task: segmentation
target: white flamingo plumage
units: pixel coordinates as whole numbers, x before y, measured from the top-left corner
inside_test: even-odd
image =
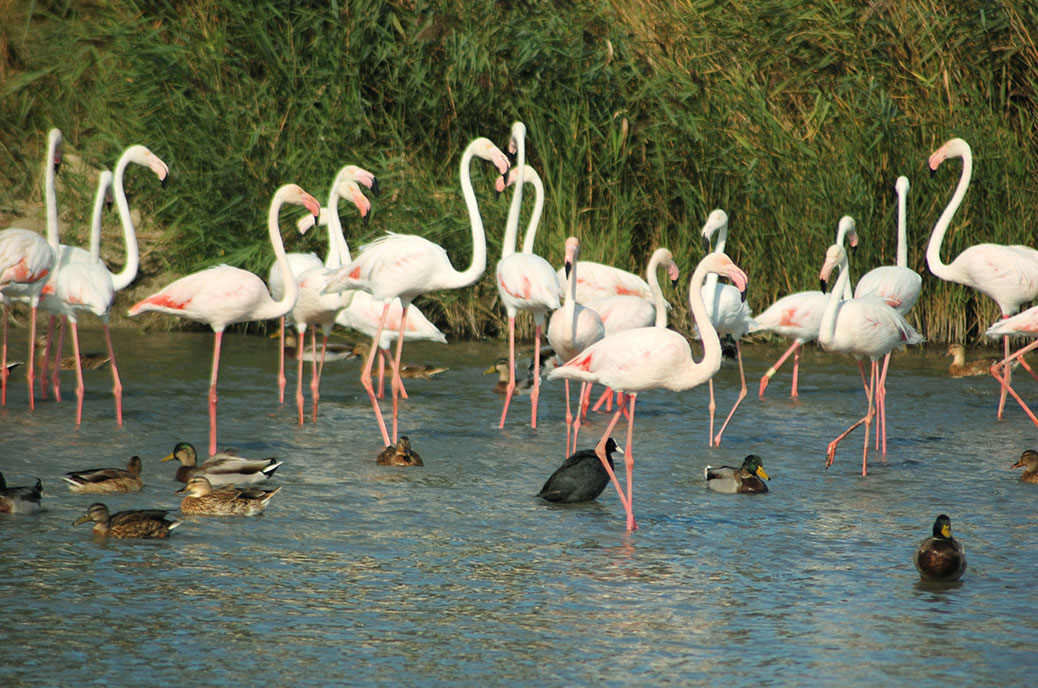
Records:
[[[824,292],[813,290],[793,293],[780,298],[759,315],[753,316],[756,324],[749,332],[768,331],[794,339],[793,343],[766,372],[761,378],[758,397],[763,398],[764,392],[771,379],[791,354],[795,357],[791,390],[791,398],[798,398],[798,386],[800,351],[803,345],[817,339],[821,318],[829,298]],[[836,244],[843,246],[846,238],[852,248],[857,247],[858,237],[852,224],[840,224],[837,229]],[[853,297],[849,281],[845,290],[844,298],[849,299]]]
[[[580,241],[575,237],[570,237],[565,240],[564,267],[567,283],[563,305],[550,316],[547,337],[557,357],[563,361],[568,361],[605,336],[604,327],[598,314],[593,310],[577,303],[576,295],[579,272],[578,260],[580,252]],[[565,457],[575,452],[579,423],[585,397],[588,393],[591,385],[585,381],[581,386],[577,406],[577,421],[575,425],[570,403],[569,378],[566,382],[566,421],[567,431]]]
[[[862,474],[866,476],[870,426],[878,405],[883,405],[886,368],[879,370],[879,360],[894,349],[921,343],[924,338],[910,326],[900,313],[879,297],[866,297],[844,300],[843,293],[849,281],[849,264],[846,252],[842,246],[835,244],[828,249],[820,276],[823,283],[829,280],[833,269],[839,268],[840,275],[830,294],[817,339],[824,350],[835,353],[845,353],[869,358],[872,364],[868,391],[867,414],[828,444],[826,468],[832,464],[838,444],[861,424],[865,423],[865,437],[863,453]],[[854,223],[852,218],[844,216],[840,223]]]
[[[713,378],[709,380],[710,401],[709,405],[710,419],[710,429],[709,446],[719,446],[723,434],[739,406],[747,394],[747,389],[739,339],[756,326],[751,310],[745,300],[745,291],[728,284],[718,284],[718,273],[709,273],[703,286],[703,300],[712,324],[719,335],[729,335],[734,339],[740,376],[741,388],[734,404],[717,434],[713,433],[716,404],[714,395]],[[728,230],[728,217],[724,210],[716,209],[710,213],[701,233],[704,242],[708,247],[714,234],[718,235],[712,252],[723,253],[725,248]]]
[[[293,183],[279,188],[272,198],[268,214],[268,232],[270,241],[285,276],[285,292],[281,299],[273,300],[261,278],[248,271],[225,265],[217,266],[183,277],[131,307],[128,315],[135,316],[148,311],[164,313],[208,324],[214,330],[214,349],[208,401],[210,422],[209,455],[216,454],[217,438],[216,412],[217,398],[216,391],[222,335],[227,325],[239,322],[279,318],[291,309],[296,300],[297,288],[284,248],[279,226],[279,211],[285,203],[302,205],[315,216],[320,214],[320,205],[312,196]]]
[[[1038,297],[1038,251],[1023,245],[978,244],[965,249],[949,264],[943,264],[940,255],[941,244],[953,217],[964,197],[970,182],[972,171],[972,154],[969,144],[960,138],[952,138],[930,156],[928,165],[933,172],[948,158],[962,158],[962,168],[960,179],[952,197],[936,223],[928,244],[926,256],[929,270],[940,279],[969,286],[992,298],[998,305],[1004,318],[1016,314],[1021,305]],[[1005,335],[1002,384],[997,418],[1001,419],[1011,379],[1010,346],[1009,337]]]
[[[284,324],[286,318],[296,326],[300,344],[297,348],[297,381],[296,398],[299,425],[304,423],[304,399],[302,387],[303,353],[305,348],[307,327],[311,329],[311,378],[312,422],[316,423],[319,400],[320,381],[329,336],[339,312],[350,303],[352,292],[340,293],[324,293],[323,289],[333,270],[341,265],[339,241],[343,234],[338,209],[338,201],[343,197],[354,203],[363,219],[369,215],[371,205],[358,186],[357,181],[378,193],[377,179],[373,174],[355,165],[346,165],[338,171],[329,194],[325,213],[329,245],[328,253],[323,263],[313,254],[289,254],[289,259],[298,288],[296,303],[290,312],[281,318],[279,333],[279,395],[284,389]],[[278,299],[284,294],[284,280],[277,262],[270,269],[268,280],[272,297]],[[323,339],[320,361],[316,351],[316,329],[319,325],[322,329]],[[298,223],[299,229],[307,229]]]
[[[506,225],[501,258],[496,267],[496,284],[507,315],[509,330],[509,375],[499,427],[503,429],[515,385],[515,317],[519,311],[532,313],[535,322],[534,345],[534,372],[530,391],[531,407],[531,427],[536,428],[540,380],[540,356],[541,334],[547,313],[558,309],[561,289],[554,269],[546,260],[532,252],[532,246],[543,206],[543,185],[535,171],[525,163],[525,127],[522,122],[515,122],[512,127],[510,149],[516,156],[517,163],[510,173],[506,183],[515,183],[515,189]],[[536,186],[535,207],[529,221],[526,237],[530,244],[530,250],[517,253],[516,247],[524,184],[528,181]]]
[[[460,166],[461,185],[469,216],[473,242],[473,259],[465,271],[456,271],[442,247],[419,236],[390,233],[363,247],[354,261],[339,269],[338,274],[329,281],[328,290],[362,289],[371,292],[373,297],[384,304],[382,315],[361,375],[361,381],[371,400],[385,447],[396,443],[398,432],[398,407],[401,385],[399,371],[408,307],[417,296],[432,291],[465,287],[475,282],[484,272],[486,265],[486,243],[484,229],[470,175],[470,164],[474,156],[495,164],[502,175],[508,171],[508,157],[488,139],[480,137],[469,143],[462,156]],[[397,341],[392,383],[394,437],[391,442],[372,384],[371,370],[391,304],[398,297],[402,303],[401,328]]]
[[[630,400],[625,458],[627,491],[626,496],[607,461],[605,445],[620,417],[627,407],[626,402],[616,411],[596,447],[596,452],[617,490],[626,512],[628,531],[636,528],[633,512],[633,462],[632,441],[636,396],[643,391],[662,388],[672,391],[687,390],[709,380],[719,369],[721,361],[721,346],[717,333],[710,322],[702,296],[702,286],[708,273],[717,273],[729,278],[740,291],[746,288],[747,276],[725,254],[713,252],[703,258],[691,276],[689,287],[689,301],[694,321],[699,322],[704,354],[699,362],[694,361],[688,341],[681,334],[663,327],[649,327],[626,330],[605,338],[587,348],[584,352],[553,370],[547,377],[580,380],[587,383],[599,383],[621,392]]]
[[[6,390],[9,371],[6,363],[8,315],[7,305],[13,303],[26,303],[30,309],[29,355],[27,361],[28,402],[30,410],[35,408],[35,356],[37,311],[42,291],[57,259],[59,248],[58,217],[55,184],[55,175],[61,161],[63,138],[61,131],[53,127],[48,133],[48,144],[44,166],[47,239],[29,230],[13,228],[0,233],[0,308],[3,312],[3,333],[0,356],[0,404],[6,404]]]

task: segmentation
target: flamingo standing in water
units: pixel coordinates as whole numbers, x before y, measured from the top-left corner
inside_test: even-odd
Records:
[[[718,285],[718,273],[709,273],[703,286],[703,299],[712,324],[719,335],[729,335],[734,338],[740,375],[741,387],[738,397],[717,434],[713,435],[715,406],[713,379],[709,379],[710,401],[710,429],[709,446],[719,446],[724,431],[733,417],[735,412],[747,394],[747,389],[739,339],[756,325],[749,307],[745,300],[745,292],[730,285]],[[715,232],[719,235],[712,251],[723,254],[726,244],[728,225],[728,217],[724,210],[716,209],[709,215],[701,233],[704,242],[708,247]]]
[[[580,241],[575,237],[570,237],[565,241],[564,264],[564,271],[567,277],[567,287],[562,308],[555,311],[550,318],[547,337],[556,355],[563,361],[568,361],[604,337],[604,327],[598,314],[593,310],[577,303],[578,259],[580,251]],[[565,457],[576,451],[576,441],[584,400],[591,386],[587,381],[582,382],[578,397],[576,426],[570,407],[570,397],[569,378],[566,378],[566,418],[567,432]]]
[[[868,403],[866,415],[851,426],[828,445],[826,467],[832,464],[838,444],[861,424],[865,423],[865,437],[863,453],[862,476],[866,475],[870,425],[875,414],[876,391],[885,385],[885,367],[880,374],[878,361],[893,349],[921,343],[924,338],[910,326],[901,314],[877,297],[867,297],[844,300],[842,295],[849,282],[849,263],[846,252],[842,246],[835,244],[828,249],[820,276],[823,285],[830,279],[832,271],[838,267],[840,271],[839,278],[830,293],[819,331],[818,340],[824,350],[836,353],[848,353],[859,357],[868,356],[872,362],[870,379],[867,391]],[[839,223],[854,223],[852,218],[844,216]]]
[[[970,147],[963,139],[955,138],[948,141],[929,157],[929,167],[933,172],[948,158],[962,158],[961,176],[953,195],[934,227],[927,249],[926,257],[930,271],[940,279],[969,286],[992,298],[998,305],[1004,318],[1017,314],[1021,305],[1038,297],[1038,251],[1023,245],[978,244],[965,249],[949,264],[943,264],[939,249],[953,217],[964,197],[972,174],[972,156]],[[1001,420],[1011,380],[1011,362],[1009,336],[1005,334],[1003,370],[1000,399],[997,417]]]
[[[312,422],[316,423],[319,398],[320,379],[327,348],[327,340],[339,312],[349,304],[352,293],[323,293],[324,284],[333,271],[328,265],[331,260],[335,268],[339,267],[338,257],[339,253],[338,237],[342,237],[342,229],[338,211],[339,198],[347,198],[355,204],[363,219],[368,216],[371,206],[357,184],[358,180],[378,194],[377,179],[373,174],[354,165],[346,165],[337,173],[330,192],[326,211],[329,248],[325,261],[314,264],[315,254],[290,254],[289,259],[298,288],[298,295],[294,307],[280,322],[279,390],[284,388],[284,322],[287,317],[295,324],[301,345],[297,347],[297,382],[296,397],[299,425],[304,423],[304,398],[302,389],[303,357],[307,327],[311,329],[311,376]],[[276,261],[270,270],[268,281],[272,297],[278,299],[284,294],[284,282],[279,265]],[[316,349],[316,330],[319,325],[322,329],[323,338],[320,361]],[[302,256],[293,264],[292,255]],[[303,218],[313,221],[312,214]]]
[[[486,264],[486,243],[484,229],[470,175],[470,164],[474,156],[495,164],[502,175],[508,173],[508,157],[488,139],[481,137],[471,141],[462,155],[460,167],[461,184],[471,225],[473,244],[472,262],[465,271],[455,270],[443,248],[419,236],[390,233],[363,247],[355,260],[339,269],[337,275],[329,281],[326,291],[340,291],[348,289],[361,289],[371,292],[374,298],[384,304],[382,314],[360,379],[372,404],[385,447],[396,443],[398,432],[398,403],[402,387],[399,372],[408,308],[416,296],[432,291],[465,287],[475,282],[484,272]],[[392,374],[393,412],[393,437],[391,442],[373,387],[371,371],[392,302],[397,298],[401,301],[401,320]]]
[[[1014,398],[1033,422],[1038,426],[1038,419],[1021,397],[1011,386],[1000,371],[1007,370],[1016,360],[1035,377],[1034,372],[1026,362],[1023,356],[1038,346],[1038,306],[1034,306],[1022,312],[996,322],[987,329],[986,336],[993,338],[1015,336],[1031,338],[1035,340],[1022,347],[1006,358],[997,362],[990,366],[990,372],[1007,390]]]
[[[794,363],[791,395],[794,399],[798,397],[798,381],[800,353],[803,344],[813,341],[817,338],[823,312],[828,301],[828,297],[823,291],[804,291],[790,294],[780,298],[760,314],[753,317],[757,324],[749,332],[768,331],[795,339],[792,344],[766,372],[761,379],[759,389],[759,398],[763,398],[764,392],[770,380],[790,355],[794,355]],[[839,225],[835,242],[843,247],[845,239],[849,241],[852,248],[856,247],[858,238],[853,225]],[[848,282],[844,297],[846,300],[852,298],[852,293]]]
[[[695,363],[688,341],[681,334],[663,327],[649,327],[626,330],[605,338],[588,347],[584,352],[553,370],[547,377],[579,380],[589,383],[600,383],[625,394],[625,399],[629,399],[628,428],[625,454],[627,491],[626,496],[607,461],[606,444],[616,424],[627,408],[626,402],[617,409],[596,447],[596,452],[617,490],[626,512],[628,531],[637,528],[633,513],[633,462],[632,441],[636,399],[639,392],[661,388],[676,392],[689,389],[709,380],[719,369],[721,361],[721,347],[719,338],[708,316],[702,295],[702,287],[708,273],[717,273],[730,279],[741,292],[747,286],[747,276],[725,254],[713,252],[703,258],[692,275],[689,286],[689,302],[695,322],[699,324],[704,353],[701,361]]]
[[[80,362],[78,335],[75,316],[76,311],[91,311],[101,319],[112,375],[117,424],[122,426],[122,389],[109,324],[109,313],[116,293],[128,287],[136,278],[139,267],[139,249],[134,225],[124,187],[125,170],[130,163],[149,168],[165,187],[169,173],[168,166],[144,145],[132,145],[124,150],[117,162],[114,175],[107,170],[100,172],[91,225],[89,250],[61,244],[58,262],[52,277],[44,288],[44,308],[63,317],[54,358],[52,386],[56,400],[60,401],[60,364],[64,322],[71,321],[75,359]],[[102,215],[109,186],[113,190],[122,228],[126,256],[123,268],[117,273],[112,273],[100,257]],[[77,368],[77,402],[76,425],[80,425],[84,392],[81,368]],[[40,375],[41,387],[45,386],[48,362],[46,355]],[[53,315],[48,330],[48,349],[50,349]]]
[[[56,261],[59,250],[58,217],[55,186],[55,174],[60,165],[63,139],[60,130],[53,128],[48,133],[48,143],[44,169],[47,240],[28,230],[13,228],[0,233],[0,308],[3,312],[3,338],[0,347],[0,404],[6,404],[6,387],[9,371],[6,363],[8,314],[7,303],[26,303],[30,308],[29,356],[27,361],[28,400],[30,409],[34,409],[36,318],[41,293]]]
[[[528,169],[536,175],[525,163],[525,127],[522,122],[514,122],[509,151],[515,153],[517,162],[506,182],[516,184],[507,220],[501,258],[496,267],[496,281],[501,300],[506,310],[509,328],[509,375],[499,427],[503,429],[515,385],[515,317],[519,311],[532,312],[535,322],[534,347],[534,370],[530,392],[531,404],[531,427],[536,428],[540,380],[540,346],[541,334],[547,312],[559,309],[560,287],[555,271],[546,260],[532,252],[532,246],[543,205],[543,184],[537,190],[536,203],[526,235],[531,250],[515,253],[524,185]],[[535,178],[540,183],[539,176],[529,178],[531,182]]]
[[[285,203],[301,205],[315,216],[320,214],[320,206],[316,199],[294,183],[278,188],[271,202],[268,214],[268,228],[269,238],[285,278],[285,293],[279,301],[272,299],[263,281],[251,272],[225,265],[216,266],[181,278],[157,293],[133,305],[129,311],[131,317],[147,311],[155,311],[209,324],[214,332],[214,348],[209,393],[209,415],[210,419],[209,454],[216,454],[217,438],[216,412],[217,402],[217,382],[222,335],[226,326],[233,323],[278,318],[287,313],[294,305],[297,295],[297,286],[286,255],[279,227],[279,211]]]

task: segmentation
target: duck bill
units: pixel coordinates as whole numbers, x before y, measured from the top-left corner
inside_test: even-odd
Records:
[[[770,480],[769,476],[763,468],[764,467],[758,467],[756,471],[756,475],[761,478],[765,480]]]
[[[159,462],[164,462],[169,460],[173,460],[176,456],[172,453],[159,460],[161,461]]]

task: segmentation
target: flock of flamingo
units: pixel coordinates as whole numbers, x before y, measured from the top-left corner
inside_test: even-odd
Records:
[[[526,163],[526,127],[520,121],[512,125],[507,154],[485,137],[473,139],[460,158],[460,180],[471,228],[473,255],[467,269],[457,271],[443,248],[419,236],[388,233],[350,255],[338,210],[341,198],[352,202],[364,218],[372,207],[362,188],[379,193],[376,175],[352,164],[341,168],[332,184],[325,207],[295,183],[278,188],[270,203],[267,230],[276,258],[266,282],[251,272],[222,264],[184,277],[130,307],[131,317],[151,310],[208,324],[215,333],[208,399],[210,456],[217,452],[217,385],[223,332],[229,324],[280,318],[279,400],[285,400],[285,319],[298,330],[296,401],[299,424],[304,422],[303,367],[307,329],[310,333],[312,419],[316,422],[320,383],[331,329],[338,323],[372,337],[360,376],[385,446],[398,442],[400,397],[407,398],[400,371],[404,339],[447,340],[412,304],[415,298],[430,291],[464,288],[479,280],[486,268],[488,246],[469,168],[477,157],[495,167],[497,191],[514,187],[495,279],[509,324],[508,374],[499,426],[504,427],[515,390],[515,320],[519,312],[531,312],[535,323],[530,426],[537,427],[542,333],[559,359],[546,378],[566,380],[566,454],[574,453],[593,383],[608,388],[595,405],[618,403],[594,450],[625,508],[628,529],[634,530],[632,445],[636,399],[641,392],[657,389],[680,391],[709,383],[710,446],[718,444],[747,391],[739,339],[750,332],[771,331],[794,341],[760,381],[760,397],[778,368],[793,356],[792,398],[798,396],[800,348],[815,339],[824,350],[858,357],[867,398],[866,414],[828,444],[826,467],[833,463],[838,444],[859,426],[865,425],[862,474],[866,473],[872,425],[875,421],[876,447],[886,452],[885,384],[892,350],[924,341],[904,317],[919,298],[922,277],[907,266],[906,217],[907,178],[898,178],[898,248],[896,265],[879,267],[865,274],[852,290],[846,242],[855,247],[858,240],[853,218],[843,216],[819,274],[824,287],[839,272],[829,291],[805,291],[784,296],[755,317],[746,303],[747,276],[725,253],[729,218],[722,209],[711,212],[701,232],[708,250],[688,281],[688,303],[702,347],[702,357],[695,361],[688,338],[667,327],[667,308],[657,274],[663,268],[675,284],[680,274],[674,256],[665,247],[654,250],[644,278],[608,265],[580,260],[580,240],[571,236],[564,244],[564,267],[557,271],[533,249],[544,200],[544,186],[537,172]],[[145,166],[164,182],[169,168],[143,145],[129,146],[111,171],[100,173],[89,250],[60,244],[55,179],[63,138],[56,128],[49,133],[45,175],[47,236],[17,227],[0,232],[0,295],[3,304],[2,401],[6,405],[8,305],[23,304],[30,308],[27,369],[28,407],[35,405],[37,307],[50,314],[49,335],[60,317],[58,337],[49,336],[39,373],[40,394],[46,397],[48,367],[53,365],[52,394],[60,401],[58,372],[64,325],[68,322],[77,365],[77,427],[81,420],[84,391],[77,328],[79,312],[92,312],[102,320],[111,364],[117,423],[122,424],[121,385],[107,319],[116,293],[135,280],[139,262],[137,241],[122,181],[129,163]],[[963,161],[956,191],[933,229],[926,255],[930,270],[939,278],[972,287],[996,300],[1004,317],[986,331],[989,337],[1004,337],[1004,357],[989,370],[1002,386],[998,418],[1010,393],[1038,426],[1038,420],[1011,385],[1011,368],[1018,364],[1035,376],[1022,357],[1038,340],[1011,353],[1009,336],[1038,337],[1038,306],[1019,313],[1021,305],[1038,297],[1038,252],[1028,247],[979,244],[966,249],[948,265],[940,260],[941,243],[971,181],[972,159],[969,144],[956,137],[929,156],[931,171],[951,157]],[[715,434],[713,377],[721,365],[721,335],[734,337],[741,381],[739,396]],[[320,223],[328,228],[328,256],[286,253],[279,223],[280,210],[288,203],[308,211],[296,224],[301,233]],[[101,211],[109,189],[114,194],[122,224],[126,258],[123,269],[114,275],[100,258]],[[611,468],[612,432],[623,417],[627,419],[624,486]],[[520,251],[517,246],[525,185],[534,187],[535,203]],[[381,411],[382,378],[387,361],[390,369],[392,434]],[[575,413],[571,408],[569,381],[580,382]],[[372,379],[375,357],[380,359],[378,392]],[[867,377],[861,362],[867,357],[872,367]],[[323,342],[318,352],[317,327],[322,328]]]

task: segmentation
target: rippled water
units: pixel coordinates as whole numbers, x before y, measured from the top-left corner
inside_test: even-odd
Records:
[[[278,408],[274,388],[274,343],[262,337],[227,336],[220,389],[220,443],[254,456],[279,456],[286,461],[271,483],[285,486],[261,518],[189,517],[168,541],[104,541],[71,524],[96,497],[68,494],[59,477],[66,470],[125,463],[133,453],[144,458],[144,491],[105,499],[112,509],[178,506],[172,464],[157,462],[180,440],[207,445],[206,392],[211,336],[120,333],[115,333],[126,387],[124,429],[115,427],[107,370],[88,372],[84,426],[73,431],[72,375],[66,372],[65,401],[26,412],[20,370],[0,419],[0,469],[15,486],[43,478],[46,510],[33,516],[0,517],[1,683],[5,685],[241,685],[607,685],[1030,685],[1038,620],[1032,578],[1038,567],[1037,486],[1021,484],[1009,466],[1034,440],[1034,427],[1014,404],[1003,422],[995,421],[996,387],[991,378],[948,379],[937,353],[897,356],[888,385],[889,445],[886,457],[873,454],[868,477],[860,476],[861,436],[850,439],[829,471],[823,469],[825,445],[865,410],[854,361],[806,353],[799,402],[788,400],[789,371],[778,374],[762,403],[755,385],[779,349],[747,346],[751,392],[718,449],[707,448],[707,391],[644,393],[638,402],[634,499],[640,530],[626,533],[622,506],[611,488],[595,503],[566,507],[547,505],[532,497],[563,457],[562,392],[556,382],[544,387],[540,427],[530,431],[528,399],[515,401],[506,431],[497,430],[501,401],[481,372],[501,353],[499,344],[408,345],[409,361],[449,365],[451,370],[433,381],[411,381],[401,425],[425,460],[425,469],[375,466],[380,441],[354,362],[328,363],[318,425],[296,426],[293,404]],[[931,588],[920,583],[910,557],[940,512],[949,513],[970,567],[958,585]],[[721,495],[704,488],[703,465],[738,464],[748,452],[761,455],[772,480],[766,496]],[[737,368],[727,363],[718,377],[719,406],[726,411],[736,395]],[[592,418],[585,445],[604,429],[605,416]]]

